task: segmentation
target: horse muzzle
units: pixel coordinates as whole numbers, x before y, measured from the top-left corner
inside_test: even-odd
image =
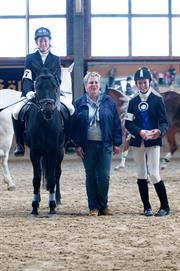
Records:
[[[52,99],[42,99],[44,100],[39,101],[40,106],[40,110],[42,114],[44,119],[47,120],[52,120],[53,118],[54,113],[55,109],[55,101]]]

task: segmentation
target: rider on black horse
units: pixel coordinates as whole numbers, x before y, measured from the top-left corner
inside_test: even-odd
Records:
[[[12,117],[14,130],[15,134],[16,142],[17,143],[14,152],[14,156],[23,156],[25,151],[24,146],[24,123],[19,117],[19,113],[24,106],[27,102],[35,97],[35,91],[34,86],[36,78],[40,75],[42,68],[48,68],[50,72],[54,75],[57,83],[58,92],[60,97],[60,101],[66,106],[69,111],[70,117],[74,112],[74,106],[69,102],[65,96],[60,95],[61,73],[61,62],[59,57],[51,53],[50,49],[51,47],[51,33],[49,29],[42,27],[35,30],[35,41],[37,45],[38,49],[35,53],[29,54],[26,57],[24,73],[22,80],[22,93],[21,100],[16,106],[13,112]]]

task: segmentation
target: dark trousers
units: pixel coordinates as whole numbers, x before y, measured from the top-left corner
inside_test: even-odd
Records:
[[[102,211],[106,208],[108,207],[108,196],[109,186],[110,172],[112,156],[112,146],[103,149],[102,142],[94,141],[88,141],[87,151],[83,160],[86,176],[86,188],[88,199],[88,206],[90,210],[95,209]]]

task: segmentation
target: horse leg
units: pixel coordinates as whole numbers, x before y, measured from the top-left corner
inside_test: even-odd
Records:
[[[61,170],[60,168],[60,172],[58,175],[56,172],[56,192],[55,193],[56,197],[56,201],[57,205],[61,204],[61,197],[60,186],[60,182]]]
[[[40,189],[41,175],[40,158],[38,159],[37,157],[34,159],[33,160],[31,155],[31,159],[33,167],[33,174],[34,172],[33,181],[33,188],[34,188],[32,200],[32,210],[31,214],[34,215],[38,215],[38,213],[39,203],[41,199],[40,196]]]
[[[61,169],[61,168],[59,164],[56,168],[56,189],[55,196],[57,205],[61,204],[61,199],[60,184]]]
[[[116,166],[115,166],[114,170],[119,170],[121,168],[125,168],[125,164],[126,160],[129,150],[125,150],[127,151],[124,151],[121,153],[120,160],[119,164]]]
[[[48,160],[48,168],[49,166],[48,172],[47,181],[49,189],[49,207],[50,209],[49,214],[52,215],[56,214],[56,201],[55,188],[56,182],[55,169],[57,169],[53,166],[57,163],[55,163],[55,158],[53,157],[49,157]]]
[[[15,183],[13,181],[12,177],[11,177],[8,165],[9,151],[5,151],[7,152],[3,152],[2,159],[2,167],[4,179],[4,183],[7,184],[7,189],[10,190],[14,190],[16,187]]]
[[[60,148],[60,152],[58,156],[59,156],[58,163],[57,161],[56,168],[56,174],[55,172],[56,176],[56,202],[57,204],[61,204],[61,199],[60,184],[60,179],[62,171],[61,166],[62,160],[63,162],[64,152],[63,145],[61,145]]]
[[[168,163],[169,163],[174,153],[175,153],[178,148],[175,138],[176,133],[176,131],[177,133],[176,128],[173,127],[169,129],[166,135],[167,141],[169,145],[170,151],[166,154],[164,158],[162,158],[161,167],[161,169],[165,169],[166,168]]]
[[[53,215],[56,214],[56,199],[55,192],[51,193],[49,190],[49,206],[50,210],[49,211],[49,215]]]
[[[124,168],[125,166],[126,159],[128,155],[129,151],[129,141],[130,140],[126,139],[123,146],[123,150],[121,154],[120,161],[120,163],[113,169],[115,170],[119,170],[120,168]]]

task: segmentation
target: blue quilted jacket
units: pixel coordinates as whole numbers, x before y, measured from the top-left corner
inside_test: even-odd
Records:
[[[122,135],[121,124],[119,116],[116,108],[116,104],[115,103],[111,97],[105,94],[104,95],[101,102],[99,111],[100,125],[101,130],[102,134],[102,139],[103,145],[104,147],[111,146],[120,146],[122,143]],[[82,147],[84,151],[86,151],[88,130],[89,122],[88,118],[89,114],[89,108],[88,108],[86,95],[84,95],[77,99],[75,103],[75,107],[74,124],[73,138],[77,146],[81,146]]]

